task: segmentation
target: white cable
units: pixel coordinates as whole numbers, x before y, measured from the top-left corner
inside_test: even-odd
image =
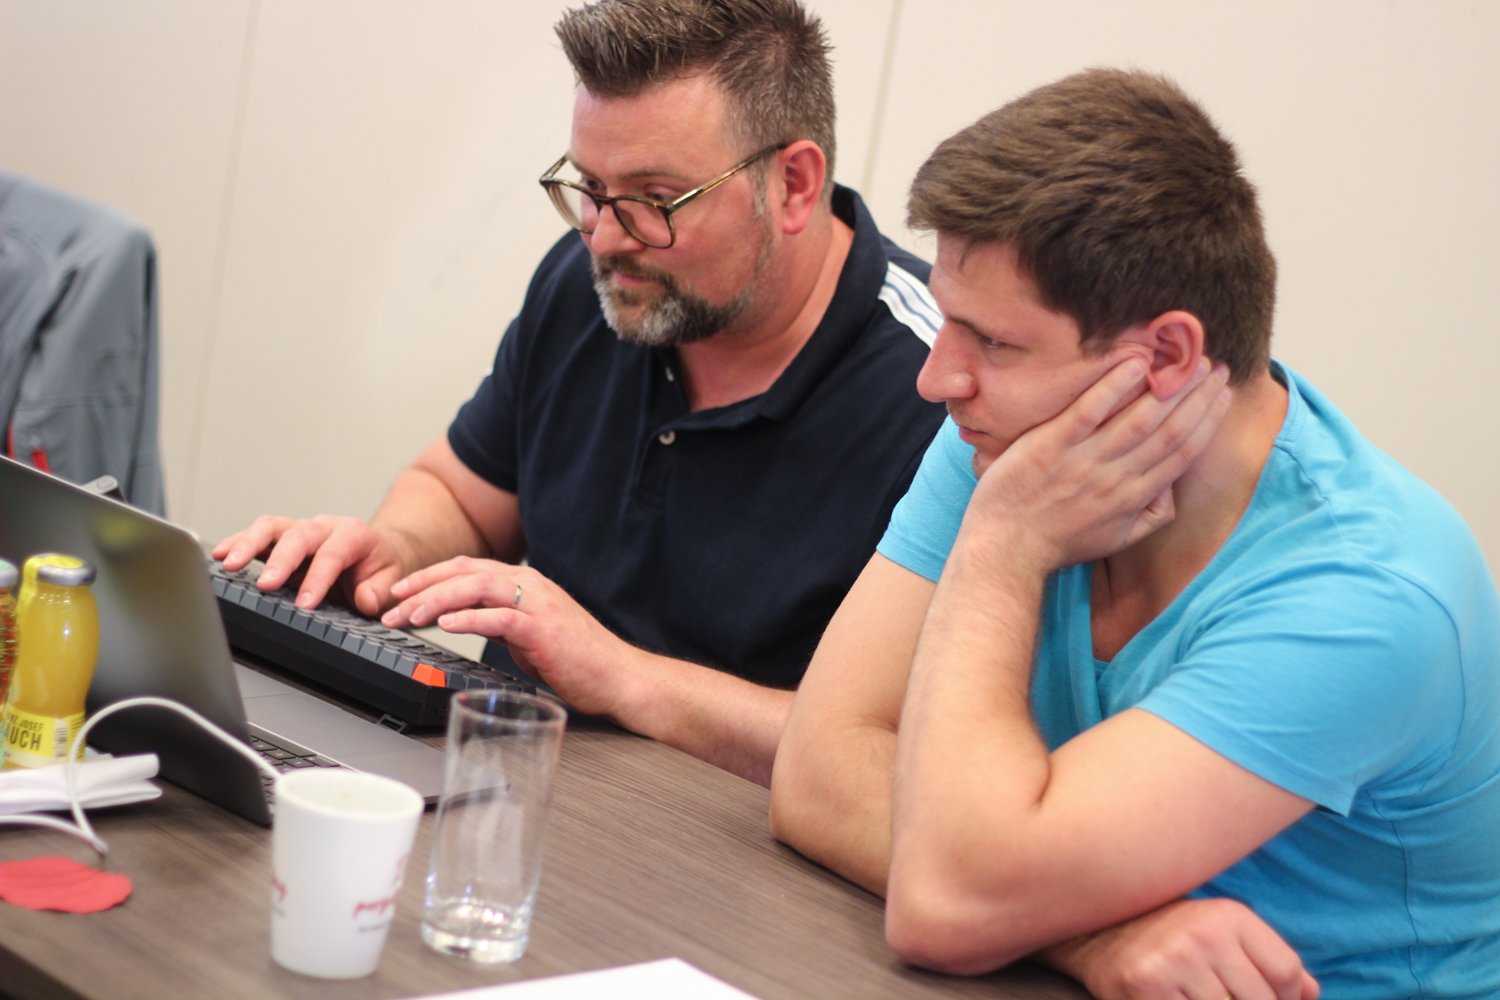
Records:
[[[73,824],[52,816],[24,814],[0,816],[0,825],[42,826],[58,830],[85,840],[101,855],[107,854],[107,847],[101,839],[91,832],[87,833]]]
[[[75,824],[71,825],[62,820],[49,816],[21,815],[0,817],[0,825],[34,825],[57,829],[85,840],[101,855],[108,855],[108,846],[94,831],[83,810],[76,788],[76,763],[87,734],[97,722],[123,709],[144,706],[154,706],[171,710],[185,716],[216,737],[275,780],[280,773],[254,750],[219,727],[196,711],[171,700],[150,696],[121,700],[100,710],[81,727],[71,743],[65,767],[65,783]]]

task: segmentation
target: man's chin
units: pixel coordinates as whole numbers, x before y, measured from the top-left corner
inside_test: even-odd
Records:
[[[606,311],[606,322],[620,341],[647,346],[658,346],[646,331],[638,315],[622,314],[619,309]]]
[[[622,341],[655,346],[645,328],[653,305],[646,296],[635,290],[626,291],[601,282],[596,282],[595,289],[607,324]]]
[[[981,449],[975,448],[971,462],[976,477],[982,477],[985,471],[992,466],[1002,452],[992,452],[988,449]]]
[[[606,323],[621,342],[649,348],[655,348],[675,346],[681,340],[673,332],[662,329],[660,324],[653,322],[650,312],[647,308],[621,309],[611,302],[611,307],[603,310]]]

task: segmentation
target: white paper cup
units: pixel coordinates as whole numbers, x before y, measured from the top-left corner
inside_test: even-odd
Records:
[[[393,779],[336,768],[310,768],[283,774],[277,781],[272,857],[271,954],[275,963],[300,974],[331,979],[358,978],[374,972],[391,923],[423,803],[417,791]]]

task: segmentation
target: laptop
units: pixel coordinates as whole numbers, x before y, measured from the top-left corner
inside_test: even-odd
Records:
[[[444,761],[442,752],[233,660],[208,574],[205,553],[193,534],[160,518],[9,459],[0,457],[0,556],[20,566],[31,554],[55,550],[93,562],[98,572],[92,588],[99,611],[101,646],[87,704],[89,714],[121,699],[149,695],[172,699],[198,712],[238,739],[248,740],[255,726],[270,742],[300,745],[352,768],[395,778],[414,787],[430,805],[441,793]],[[90,734],[90,745],[115,754],[157,753],[161,777],[260,824],[268,826],[272,818],[259,769],[194,723],[170,710],[147,706],[125,710],[102,721]]]

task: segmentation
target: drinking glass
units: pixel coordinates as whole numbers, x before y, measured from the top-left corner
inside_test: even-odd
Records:
[[[437,951],[482,963],[513,962],[525,954],[540,875],[544,833],[567,712],[552,698],[506,690],[471,690],[455,694],[449,717],[444,788],[439,805],[428,875],[422,936]]]

